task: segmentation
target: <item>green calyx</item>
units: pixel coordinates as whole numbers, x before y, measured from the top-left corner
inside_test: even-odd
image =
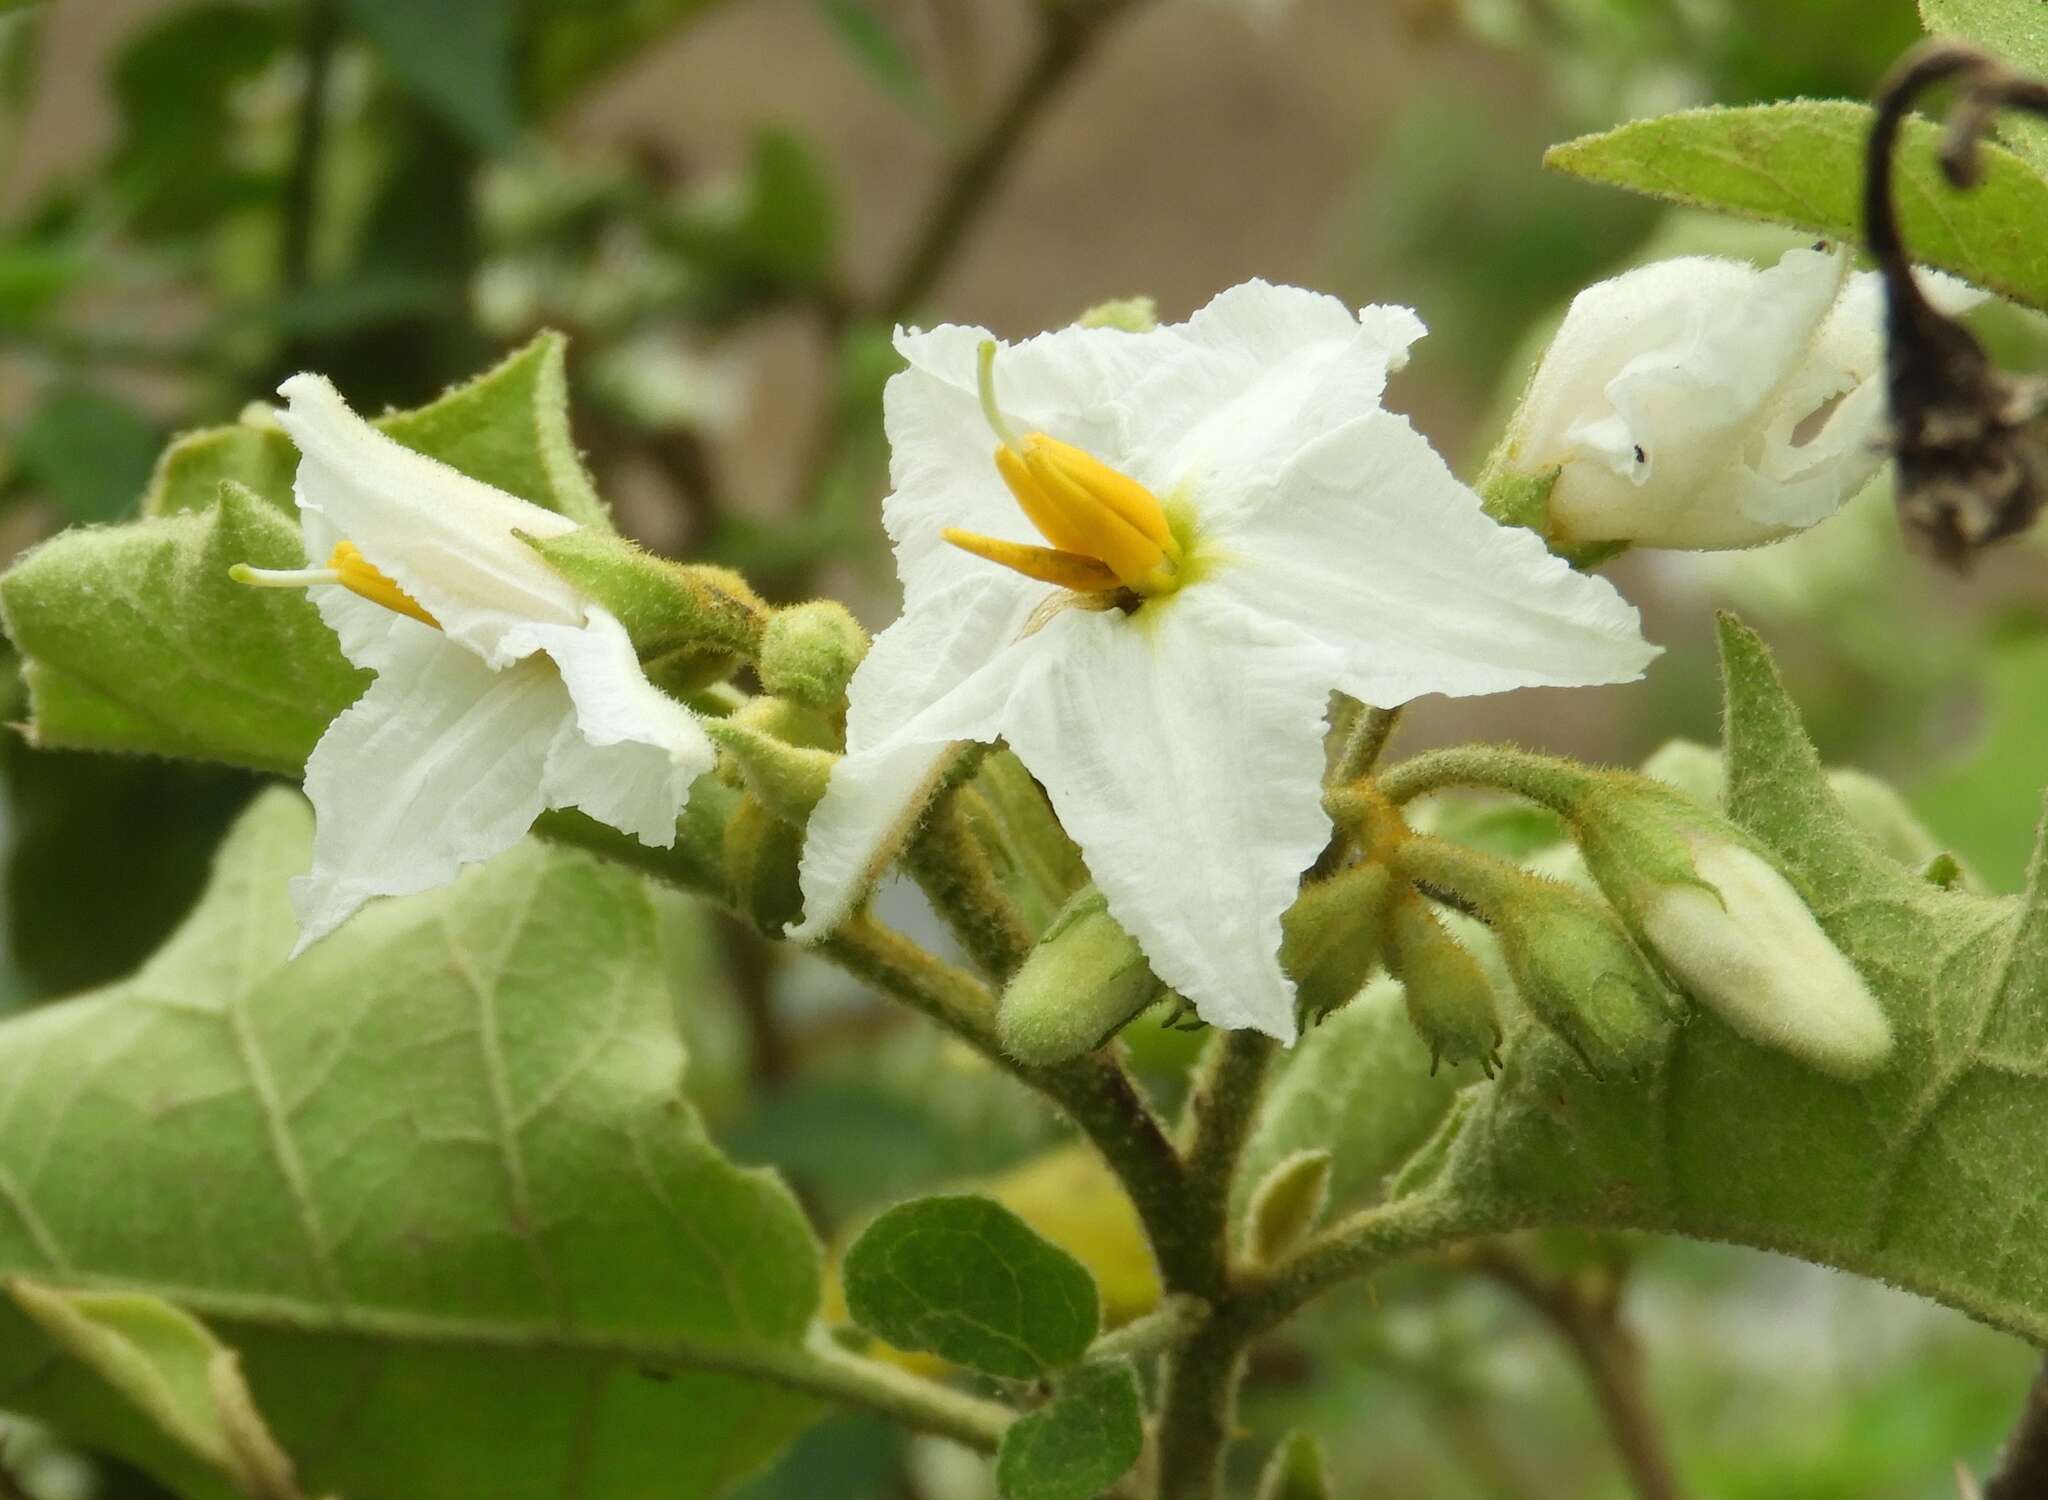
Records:
[[[818,600],[774,612],[760,634],[757,668],[764,689],[828,714],[844,713],[848,683],[870,647],[867,633],[844,606],[829,600]]]
[[[1137,943],[1109,914],[1106,897],[1091,882],[1070,898],[1005,987],[998,1007],[998,1032],[1005,1051],[1032,1066],[1054,1066],[1102,1045],[1157,997],[1161,987]]]
[[[1431,1072],[1443,1063],[1477,1062],[1491,1077],[1503,1038],[1493,984],[1471,952],[1448,931],[1423,898],[1409,887],[1392,904],[1387,919],[1387,961],[1390,971],[1402,982],[1408,1019],[1431,1053]]]
[[[829,749],[790,742],[742,721],[738,714],[729,720],[703,720],[706,732],[717,743],[751,798],[784,823],[802,828],[825,793],[838,755]]]
[[[1658,1053],[1677,1013],[1677,1002],[1655,976],[1614,914],[1600,902],[1562,883],[1534,876],[1506,863],[1440,839],[1418,836],[1404,842],[1397,853],[1400,872],[1424,887],[1445,892],[1469,904],[1495,929],[1517,991],[1532,1016],[1574,1051],[1595,1076],[1614,1071],[1634,1071],[1650,1063]]]
[[[1296,984],[1299,1011],[1306,1022],[1318,1019],[1348,1002],[1359,992],[1382,956],[1384,919],[1393,879],[1385,863],[1372,860],[1347,867],[1331,878],[1305,886],[1282,918],[1281,966]]]
[[[1333,1154],[1326,1148],[1312,1148],[1293,1152],[1274,1165],[1254,1189],[1245,1215],[1244,1246],[1246,1257],[1253,1265],[1274,1265],[1296,1247],[1316,1226],[1328,1206]]]
[[[654,556],[630,541],[586,528],[549,538],[522,538],[559,574],[620,620],[651,680],[671,694],[686,695],[729,677],[740,665],[758,656],[770,611],[740,575],[728,569],[700,564],[680,564]]]

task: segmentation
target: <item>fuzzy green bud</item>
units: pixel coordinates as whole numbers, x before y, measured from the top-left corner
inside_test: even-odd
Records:
[[[1298,1428],[1286,1436],[1272,1454],[1263,1472],[1256,1494],[1256,1500],[1333,1500],[1334,1493],[1320,1447],[1312,1435]]]
[[[1296,1151],[1283,1158],[1262,1178],[1249,1200],[1245,1220],[1245,1252],[1252,1265],[1274,1265],[1314,1229],[1327,1207],[1333,1157],[1331,1151],[1319,1148]]]
[[[649,553],[626,539],[586,528],[547,538],[523,537],[556,572],[620,620],[649,678],[666,691],[682,696],[722,680],[758,653],[769,610],[740,575],[726,568],[672,562]]]
[[[1475,956],[1447,930],[1423,898],[1410,888],[1395,899],[1387,918],[1388,966],[1403,986],[1408,1019],[1431,1053],[1431,1073],[1442,1063],[1478,1062],[1489,1077],[1497,1063],[1502,1034],[1493,986]]]
[[[1495,931],[1515,986],[1531,1016],[1576,1053],[1593,1074],[1636,1069],[1650,1062],[1665,1039],[1675,1003],[1641,957],[1616,916],[1601,902],[1557,881],[1536,877],[1504,862],[1438,838],[1417,835],[1399,845],[1401,872],[1419,884],[1452,892],[1471,904]]]
[[[825,793],[837,755],[829,750],[794,744],[731,720],[706,719],[704,729],[737,768],[748,796],[783,822],[802,827]]]
[[[1161,988],[1137,943],[1108,913],[1106,897],[1091,883],[1070,898],[1005,987],[998,1008],[998,1032],[1005,1051],[1032,1066],[1053,1066],[1098,1047],[1155,999]]]
[[[1392,878],[1384,863],[1369,861],[1346,868],[1333,877],[1304,887],[1291,907],[1282,916],[1281,966],[1296,983],[1299,1010],[1306,1021],[1320,1018],[1354,998],[1381,958],[1383,924]]]
[[[838,750],[841,745],[839,730],[827,716],[794,700],[761,693],[748,699],[728,716],[728,721],[757,734],[770,736],[793,745],[822,750]]]
[[[1848,1080],[1864,1078],[1884,1064],[1893,1044],[1891,1025],[1860,974],[1822,930],[1807,903],[1767,852],[1727,819],[1657,782],[1623,773],[1599,777],[1580,796],[1572,814],[1590,873],[1651,952],[1683,989],[1740,1034],[1759,1044],[1787,1052],[1819,1071]]]
[[[817,600],[777,611],[766,624],[760,639],[758,670],[762,685],[769,693],[788,697],[821,711],[836,714],[844,710],[848,683],[870,647],[867,633],[844,606],[831,600]]]

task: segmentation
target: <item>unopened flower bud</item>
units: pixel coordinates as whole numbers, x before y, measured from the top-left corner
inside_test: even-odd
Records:
[[[650,680],[671,693],[685,695],[728,677],[744,661],[756,656],[768,609],[740,575],[722,567],[672,562],[652,555],[626,539],[586,528],[547,538],[522,538],[556,571],[621,621]]]
[[[1071,897],[1003,990],[998,1010],[998,1032],[1005,1051],[1032,1066],[1053,1066],[1098,1047],[1155,999],[1161,989],[1137,943],[1109,914],[1106,897],[1091,883]]]
[[[1476,958],[1444,926],[1421,896],[1410,889],[1396,899],[1387,919],[1389,969],[1402,982],[1408,1019],[1431,1053],[1431,1073],[1442,1063],[1478,1062],[1490,1077],[1502,1038],[1493,986]]]
[[[1315,1020],[1350,1001],[1364,985],[1381,956],[1385,910],[1393,878],[1384,863],[1369,861],[1346,868],[1331,878],[1306,885],[1282,918],[1281,965],[1296,985],[1299,1012],[1305,1020]]]
[[[839,713],[844,711],[847,685],[869,648],[867,633],[844,606],[831,600],[818,600],[777,611],[769,620],[761,636],[758,670],[763,687],[770,693],[792,698],[822,712]]]
[[[750,797],[783,822],[802,827],[824,794],[838,756],[829,750],[794,744],[731,720],[705,719],[703,728],[737,767]]]
[[[1312,1231],[1327,1206],[1333,1153],[1321,1148],[1294,1151],[1273,1166],[1254,1189],[1245,1214],[1245,1255],[1255,1265],[1271,1265],[1279,1260]]]
[[[1560,882],[1533,876],[1507,863],[1437,838],[1420,836],[1404,841],[1399,850],[1401,872],[1421,884],[1448,889],[1469,902],[1495,931],[1516,989],[1533,1017],[1574,1051],[1596,1076],[1615,1069],[1633,1070],[1649,1062],[1665,1038],[1675,1005],[1635,948],[1618,919],[1604,904]]]
[[[772,813],[757,796],[743,795],[724,829],[724,862],[734,907],[750,919],[763,934],[775,936],[801,916],[802,900],[798,882],[798,865],[804,829]]]
[[[1819,1071],[1850,1080],[1867,1076],[1883,1064],[1893,1044],[1890,1023],[1856,970],[1820,927],[1807,903],[1777,866],[1735,826],[1676,792],[1640,777],[1614,775],[1592,782],[1573,815],[1590,872],[1678,984],[1747,1039],[1791,1053]]]
[[[1768,270],[1725,258],[1689,257],[1653,262],[1581,291],[1542,360],[1493,468],[1499,486],[1556,471],[1545,502],[1545,536],[1568,547],[1605,542],[1692,550],[1743,547],[1788,535],[1828,517],[1863,487],[1884,460],[1882,293],[1874,272],[1849,277],[1846,252],[1820,246],[1790,251]],[[1951,307],[1968,306],[1978,295],[1948,278],[1928,278],[1928,291]]]

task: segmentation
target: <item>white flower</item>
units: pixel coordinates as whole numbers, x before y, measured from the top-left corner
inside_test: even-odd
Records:
[[[691,782],[714,763],[715,751],[693,715],[648,683],[620,621],[553,572],[517,533],[546,538],[576,529],[573,523],[402,446],[353,414],[325,378],[301,373],[279,387],[291,405],[277,417],[302,454],[294,486],[307,551],[328,565],[284,574],[237,568],[243,582],[309,587],[348,660],[377,674],[366,693],[331,723],[307,762],[306,787],[317,817],[311,872],[291,884],[302,948],[336,927],[371,897],[424,891],[516,843],[544,809],[574,807],[657,848],[669,846]]]
[[[1818,1070],[1850,1081],[1866,1077],[1884,1064],[1894,1044],[1890,1023],[1858,972],[1822,930],[1804,900],[1779,871],[1756,853],[1730,840],[1692,839],[1693,869],[1704,884],[1668,884],[1642,905],[1641,928],[1653,951],[1694,998],[1711,1007],[1734,1030],[1753,1041],[1787,1051]]]
[[[1282,913],[1331,829],[1320,803],[1325,708],[1333,688],[1388,706],[1431,692],[1459,695],[1632,679],[1652,656],[1634,613],[1605,582],[1574,573],[1527,531],[1496,526],[1407,421],[1379,408],[1385,378],[1423,328],[1407,309],[1373,307],[1356,316],[1330,297],[1253,281],[1223,294],[1187,323],[1142,333],[1069,328],[1000,353],[1000,403],[978,354],[988,335],[953,325],[896,339],[909,364],[885,396],[894,490],[883,508],[905,590],[904,616],[880,637],[852,681],[847,752],[809,826],[801,873],[807,916],[793,935],[813,940],[839,923],[888,861],[956,741],[1004,739],[1043,783],[1116,917],[1138,940],[1157,973],[1214,1024],[1294,1035],[1294,995],[1278,963]]]
[[[1569,543],[1620,541],[1655,547],[1713,549],[1748,546],[1776,539],[1826,519],[1865,485],[1884,461],[1883,294],[1875,272],[1848,276],[1846,251],[1790,250],[1769,270],[1721,258],[1689,257],[1654,262],[1588,288],[1576,297],[1534,376],[1510,434],[1507,467],[1522,474],[1561,468],[1549,501],[1554,539]],[[1966,309],[1982,296],[1950,278],[1929,274],[1926,290],[1947,311]]]

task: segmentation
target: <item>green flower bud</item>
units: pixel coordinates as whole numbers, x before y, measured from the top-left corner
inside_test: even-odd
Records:
[[[844,606],[831,600],[818,600],[777,611],[768,621],[760,639],[758,670],[763,687],[770,693],[791,698],[823,712],[838,714],[844,710],[848,682],[870,647],[867,633]]]
[[[775,815],[754,795],[745,795],[725,825],[724,858],[734,906],[766,936],[779,936],[785,927],[801,919],[803,901],[797,875],[803,836],[801,828]]]
[[[1858,972],[1821,929],[1810,908],[1772,858],[1740,829],[1706,808],[1645,778],[1617,774],[1600,778],[1579,798],[1573,814],[1589,871],[1653,954],[1683,989],[1747,1039],[1790,1053],[1818,1071],[1848,1080],[1864,1078],[1884,1064],[1893,1044],[1891,1025]]]
[[[1562,883],[1534,876],[1493,858],[1434,837],[1416,836],[1398,846],[1402,873],[1422,885],[1449,890],[1469,902],[1495,931],[1515,987],[1532,1016],[1575,1052],[1596,1077],[1614,1069],[1635,1070],[1652,1060],[1668,1032],[1675,1004],[1641,957],[1617,917],[1600,902]]]
[[[1489,1077],[1497,1063],[1502,1036],[1493,986],[1475,956],[1447,930],[1422,897],[1410,888],[1395,899],[1387,920],[1389,969],[1402,982],[1408,1019],[1431,1053],[1431,1074],[1446,1060],[1454,1066],[1467,1061],[1478,1062]]]
[[[1004,989],[998,1008],[998,1033],[1005,1051],[1032,1066],[1052,1066],[1099,1047],[1155,999],[1161,988],[1138,945],[1108,913],[1106,897],[1092,883],[1081,888],[1062,909]]]
[[[1283,916],[1282,967],[1296,983],[1299,1010],[1306,1021],[1320,1018],[1351,1000],[1363,986],[1381,956],[1384,917],[1392,879],[1386,866],[1376,860],[1352,865],[1329,879],[1307,885]]]
[[[1298,1428],[1286,1436],[1274,1451],[1263,1472],[1256,1494],[1257,1500],[1332,1500],[1334,1493],[1320,1447],[1312,1435]]]
[[[1274,1265],[1312,1231],[1327,1207],[1333,1155],[1327,1148],[1295,1151],[1278,1161],[1255,1188],[1247,1206],[1245,1225],[1245,1252],[1252,1265]]]
[[[524,538],[556,572],[620,619],[651,681],[672,694],[685,695],[722,680],[758,653],[769,610],[744,579],[732,570],[708,565],[679,564],[654,556],[628,540],[586,528],[547,538]]]
[[[703,721],[705,730],[735,766],[750,797],[782,821],[802,828],[824,794],[838,756],[830,750],[797,745],[754,729],[734,719]]]
[[[1090,307],[1077,321],[1077,326],[1090,329],[1105,328],[1137,333],[1148,332],[1157,327],[1157,303],[1151,296],[1140,295],[1126,298],[1108,300]]]

